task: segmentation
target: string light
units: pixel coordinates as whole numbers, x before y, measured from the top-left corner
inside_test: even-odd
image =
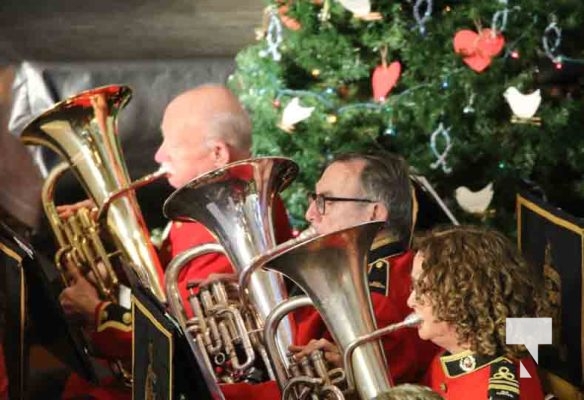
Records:
[[[391,136],[396,136],[397,134],[397,132],[394,126],[393,125],[389,125],[384,132],[384,135]]]

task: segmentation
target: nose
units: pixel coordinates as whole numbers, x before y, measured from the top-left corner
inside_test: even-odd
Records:
[[[317,210],[316,207],[316,202],[311,200],[309,200],[308,208],[307,209],[305,213],[305,219],[309,222],[311,223],[316,222],[320,219],[320,215]]]
[[[165,150],[164,141],[160,146],[156,152],[154,157],[155,161],[159,164],[161,164],[166,161],[168,161],[168,158]]]
[[[407,299],[407,305],[412,309],[414,309],[415,301],[415,294],[414,290],[411,290],[409,295]]]

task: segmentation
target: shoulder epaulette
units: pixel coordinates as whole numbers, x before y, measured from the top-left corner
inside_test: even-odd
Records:
[[[499,357],[490,367],[490,374],[488,386],[488,398],[491,400],[512,400],[520,398],[519,378],[516,365],[510,360],[504,357]]]
[[[132,327],[132,316],[130,310],[123,307],[117,304],[109,302],[104,302],[98,306],[97,313],[97,333],[109,328],[116,329],[125,332],[131,331]]]

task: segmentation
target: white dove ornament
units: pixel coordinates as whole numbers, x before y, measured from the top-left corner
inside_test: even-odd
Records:
[[[283,111],[281,120],[279,126],[280,128],[289,133],[291,133],[294,129],[294,125],[299,122],[304,120],[310,117],[315,108],[316,107],[304,107],[300,105],[298,97],[294,97],[286,106]]]
[[[377,13],[371,13],[371,5],[370,0],[337,0],[344,8],[353,13],[355,17],[360,19],[367,20],[377,20],[381,19],[381,14]]]
[[[493,183],[491,182],[478,191],[474,192],[464,186],[458,187],[455,191],[455,197],[458,204],[463,210],[469,213],[483,215],[487,210],[492,200],[494,194],[493,187]]]
[[[511,122],[516,123],[529,123],[537,125],[541,124],[541,119],[535,115],[541,103],[541,94],[539,89],[529,94],[523,94],[515,87],[512,86],[507,88],[503,94],[513,113],[513,116]]]

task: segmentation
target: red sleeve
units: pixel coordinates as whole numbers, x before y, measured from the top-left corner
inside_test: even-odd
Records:
[[[215,239],[203,225],[195,222],[191,223],[173,222],[169,235],[169,239],[165,244],[162,250],[167,260],[171,260],[182,252],[197,246],[208,243],[216,243]],[[190,261],[186,267],[182,269],[178,277],[178,287],[184,304],[188,304],[188,296],[187,283],[193,280],[201,280],[207,278],[210,274],[217,273],[234,273],[233,269],[227,257],[220,253],[211,253],[196,258]],[[190,307],[186,307],[187,316],[191,318],[192,314]]]
[[[295,344],[298,345],[306,345],[312,339],[318,339],[323,337],[328,334],[326,326],[320,315],[315,308],[311,306],[307,306],[299,309],[294,312],[293,315],[296,325]]]
[[[109,302],[103,302],[98,305],[95,312],[96,320],[96,330],[92,333],[91,338],[97,356],[109,359],[118,359],[130,361],[132,357],[132,318],[130,310],[116,304]]]
[[[226,400],[251,400],[255,399],[270,400],[280,400],[281,394],[278,385],[274,380],[253,385],[246,383],[227,384],[221,385],[221,389],[224,395]]]

